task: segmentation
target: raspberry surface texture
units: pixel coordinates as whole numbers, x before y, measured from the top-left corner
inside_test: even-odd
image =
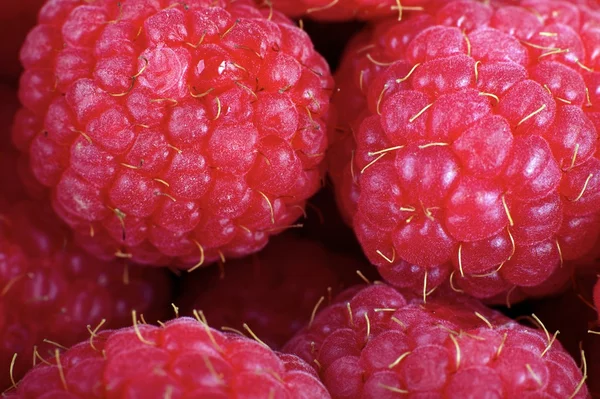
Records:
[[[32,365],[34,352],[44,357],[59,345],[71,346],[89,335],[86,325],[95,326],[101,323],[104,327],[117,328],[131,324],[131,311],[135,310],[149,321],[167,317],[171,295],[171,281],[167,271],[153,269],[129,268],[125,260],[110,262],[100,261],[75,247],[70,230],[56,217],[39,186],[26,187],[20,182],[34,179],[19,164],[19,153],[9,146],[9,127],[18,105],[15,91],[0,87],[0,125],[2,129],[0,136],[0,287],[0,391],[10,386],[11,364],[16,352],[11,377],[18,380]],[[30,193],[36,194],[36,199],[27,199]]]
[[[256,0],[257,4],[267,8],[274,8],[282,12],[291,17],[296,18],[304,16],[312,19],[326,21],[342,21],[355,19],[366,20],[379,19],[385,17],[394,16],[401,20],[406,13],[412,11],[418,11],[422,10],[424,5],[438,0]]]
[[[220,272],[216,267],[195,272],[184,280],[181,290],[182,295],[176,302],[181,314],[191,316],[194,310],[203,311],[209,323],[217,328],[230,327],[243,331],[244,323],[251,327],[258,337],[272,348],[278,349],[308,322],[316,306],[324,306],[343,289],[361,282],[356,272],[364,269],[369,265],[351,257],[330,252],[317,242],[297,238],[287,233],[274,238],[267,247],[259,253],[247,258],[226,263]]]
[[[277,11],[260,10],[249,0],[193,0],[184,2],[169,0],[99,0],[90,4],[67,0],[49,0],[39,13],[39,23],[28,36],[20,54],[25,70],[20,82],[20,99],[24,107],[18,114],[12,138],[20,149],[29,155],[32,171],[39,181],[52,189],[53,208],[76,232],[78,243],[101,258],[124,257],[143,264],[175,263],[185,268],[254,253],[266,245],[269,236],[284,230],[302,214],[305,200],[318,190],[324,171],[324,155],[327,145],[325,121],[333,84],[327,64],[314,50],[308,36]]]
[[[284,350],[298,355],[316,368],[333,398],[395,398],[401,395],[418,398],[570,398],[589,398],[584,375],[571,357],[549,333],[521,325],[465,296],[448,294],[437,298],[428,297],[426,303],[411,294],[404,294],[387,285],[378,284],[359,289],[352,289],[342,294],[336,302],[318,313],[312,323],[289,342]]]
[[[120,330],[96,333],[89,339],[61,353],[57,350],[55,356],[48,359],[49,364],[41,364],[28,373],[18,386],[14,395],[24,399],[45,397],[60,398],[233,398],[281,398],[324,399],[330,397],[311,367],[295,356],[274,352],[262,344],[236,334],[224,334],[190,318],[180,318],[168,322],[162,327],[139,324]]]
[[[341,211],[351,223],[366,255],[387,281],[396,286],[428,291],[449,280],[455,289],[481,298],[504,297],[509,302],[514,297],[552,292],[563,286],[574,263],[595,247],[600,229],[600,157],[597,144],[600,125],[600,14],[586,6],[564,1],[524,0],[509,6],[461,0],[397,21],[384,21],[359,33],[349,45],[336,78],[338,85],[335,98],[337,118],[329,132],[332,143],[330,166]]]

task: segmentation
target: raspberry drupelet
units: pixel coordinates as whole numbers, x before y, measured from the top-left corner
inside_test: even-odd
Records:
[[[369,265],[346,255],[330,252],[318,243],[310,240],[299,239],[288,233],[279,236],[273,238],[265,250],[246,258],[232,261],[225,264],[223,269],[209,268],[195,272],[185,277],[181,290],[182,294],[176,302],[181,314],[191,316],[194,310],[202,310],[210,324],[217,328],[226,327],[242,330],[245,323],[271,348],[277,349],[284,345],[310,318],[316,305],[324,306],[343,289],[361,282],[357,272],[363,273]]]
[[[296,335],[283,349],[301,357],[315,368],[334,399],[390,399],[400,397],[457,399],[462,398],[588,398],[585,360],[583,374],[573,359],[547,330],[542,331],[521,325],[495,311],[488,309],[472,298],[452,293],[435,298],[429,297],[426,303],[411,294],[405,294],[387,285],[375,284],[358,290],[352,289],[344,293],[331,305],[320,311],[309,326]]]
[[[327,145],[325,121],[333,84],[327,64],[314,50],[308,35],[277,11],[259,10],[248,0],[192,0],[184,2],[172,0],[97,0],[92,5],[70,0],[49,0],[39,13],[39,23],[28,36],[20,54],[25,70],[20,83],[20,98],[24,108],[18,114],[13,138],[18,147],[30,156],[31,169],[39,181],[52,189],[53,208],[75,231],[80,244],[101,258],[124,257],[142,264],[175,263],[183,267],[196,267],[221,259],[244,256],[264,248],[270,236],[288,228],[303,212],[304,201],[318,190],[324,171],[324,155]]]
[[[93,332],[88,340],[80,343],[65,351],[56,350],[55,354],[29,372],[11,394],[22,399],[46,398],[148,398],[195,398],[250,399],[254,398],[299,399],[323,399],[331,398],[311,367],[296,356],[274,352],[263,344],[235,334],[225,334],[210,328],[203,322],[188,318],[177,318],[159,327],[141,324],[134,320],[133,327],[113,331]]]
[[[331,147],[330,167],[341,211],[352,225],[366,255],[377,267],[385,280],[397,286],[429,291],[449,280],[455,289],[482,298],[503,296],[508,302],[543,287],[544,294],[560,288],[570,274],[569,267],[593,248],[600,230],[600,157],[597,146],[600,123],[600,43],[600,13],[565,1],[523,0],[511,6],[461,0],[397,21],[385,21],[365,30],[351,41],[336,77],[338,88],[335,98],[337,120],[330,130]]]
[[[367,20],[380,19],[385,17],[396,16],[400,21],[407,12],[423,10],[423,6],[434,1],[441,1],[439,0],[256,0],[256,3],[266,8],[274,8],[282,12],[291,17],[296,18],[305,16],[316,20],[327,21],[344,21],[354,19]]]

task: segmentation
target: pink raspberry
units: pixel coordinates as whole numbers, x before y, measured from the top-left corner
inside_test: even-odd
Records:
[[[474,1],[452,1],[430,13],[416,14],[402,22],[386,21],[365,30],[351,42],[337,77],[337,122],[331,130],[333,146],[330,163],[340,207],[353,227],[366,255],[390,284],[427,292],[448,279],[455,289],[484,299],[502,295],[507,301],[542,289],[546,294],[568,280],[570,266],[593,248],[600,232],[600,154],[597,146],[600,123],[600,50],[600,13],[565,1],[523,0],[516,6],[492,6]]]
[[[25,70],[21,78],[20,97],[24,107],[18,114],[13,137],[19,148],[30,156],[32,170],[39,181],[52,189],[53,208],[75,230],[79,242],[91,252],[106,259],[116,256],[154,265],[172,262],[187,267],[254,253],[266,245],[269,236],[282,231],[302,215],[305,200],[318,190],[324,169],[323,160],[327,143],[324,124],[333,83],[326,62],[315,52],[308,36],[279,13],[256,9],[250,0],[197,0],[187,1],[97,0],[92,5],[70,0],[49,0],[41,10],[38,25],[30,33],[20,53]]]
[[[400,395],[423,398],[516,398],[589,398],[585,380],[585,368],[583,374],[571,357],[549,333],[523,326],[467,297],[450,293],[436,298],[429,297],[426,303],[411,294],[406,295],[386,285],[378,284],[345,293],[331,305],[319,312],[311,324],[288,343],[284,350],[297,354],[316,368],[333,398],[396,398]]]
[[[418,11],[422,10],[424,5],[434,0],[254,0],[259,4],[266,8],[274,8],[293,18],[305,16],[318,20],[329,21],[341,21],[355,19],[367,20],[378,19],[383,17],[394,16],[400,20],[409,12],[416,10]]]
[[[12,376],[18,380],[30,367],[34,353],[44,356],[56,347],[54,343],[69,346],[88,336],[86,325],[95,326],[101,323],[106,327],[116,328],[128,325],[131,319],[131,310],[135,309],[148,320],[156,320],[166,316],[171,295],[171,282],[166,271],[154,269],[129,268],[126,260],[107,262],[100,261],[75,247],[70,230],[57,219],[42,191],[34,192],[40,196],[39,201],[25,198],[32,187],[24,187],[19,179],[18,154],[6,144],[10,122],[17,108],[16,93],[0,87],[0,125],[5,130],[0,136],[0,237],[0,391],[11,385],[9,369],[16,353]]]
[[[295,356],[274,352],[262,344],[235,334],[224,334],[190,318],[178,318],[159,327],[141,324],[119,330],[95,333],[87,340],[74,346],[65,352],[56,351],[46,364],[40,364],[28,373],[18,385],[14,395],[24,399],[45,397],[60,398],[185,398],[287,398],[318,399],[330,397],[311,367]]]
[[[331,301],[333,295],[337,295],[342,289],[360,282],[356,270],[364,271],[366,265],[352,258],[327,251],[324,247],[313,241],[298,239],[288,233],[276,238],[261,252],[251,257],[226,263],[221,272],[216,267],[195,272],[184,281],[181,289],[182,295],[176,302],[182,314],[192,315],[193,310],[202,310],[211,324],[216,327],[228,327],[243,331],[243,323],[249,325],[259,338],[277,350],[308,322],[315,307],[324,306]]]
[[[98,260],[76,248],[71,238],[70,232],[55,216],[51,209],[45,203],[25,200],[18,201],[8,206],[3,198],[0,203],[0,389],[10,386],[9,369],[13,355],[17,355],[12,377],[20,378],[31,365],[31,359],[35,352],[44,356],[56,347],[52,342],[69,346],[85,338],[88,334],[86,324],[93,327],[101,323],[106,327],[116,328],[130,324],[132,308],[143,314],[147,320],[156,320],[165,316],[170,298],[170,278],[164,270],[128,267],[129,261],[106,262]],[[0,178],[0,182],[4,188],[5,179]],[[5,157],[4,151],[0,156]]]

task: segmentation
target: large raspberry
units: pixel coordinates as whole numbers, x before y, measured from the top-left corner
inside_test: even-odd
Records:
[[[549,334],[519,324],[467,297],[449,294],[436,299],[429,297],[427,303],[410,295],[405,295],[386,285],[381,284],[343,293],[336,302],[318,313],[314,321],[287,344],[284,350],[297,354],[318,369],[322,380],[333,398],[395,398],[401,396],[425,398],[587,398],[588,394],[582,373],[575,362]]]
[[[24,107],[18,116],[13,138],[21,150],[30,154],[32,171],[42,183],[52,188],[54,207],[58,214],[77,231],[78,239],[87,249],[103,257],[126,257],[144,264],[163,264],[171,260],[187,266],[205,264],[221,258],[240,257],[261,249],[271,235],[283,230],[302,214],[305,200],[318,189],[323,173],[323,160],[327,142],[324,125],[332,84],[327,64],[314,50],[308,36],[278,12],[259,11],[249,0],[199,0],[185,1],[99,0],[89,4],[68,0],[51,0],[41,9],[38,26],[29,34],[20,56],[26,70],[21,78],[20,97]]]
[[[324,399],[330,397],[312,369],[296,356],[276,353],[259,343],[235,334],[223,334],[202,323],[186,317],[170,321],[161,327],[139,324],[121,330],[93,333],[90,339],[77,345],[62,353],[58,349],[48,364],[41,364],[28,373],[18,385],[15,395],[23,399],[47,397],[58,398],[190,398],[283,398]]]
[[[212,268],[195,272],[183,282],[182,295],[176,303],[181,308],[180,312],[185,315],[192,315],[194,310],[202,310],[210,323],[216,327],[230,327],[243,331],[244,322],[265,342],[271,347],[276,349],[280,347],[308,322],[315,307],[325,305],[344,288],[361,282],[356,270],[363,272],[366,265],[349,257],[329,252],[316,242],[298,239],[288,233],[276,238],[262,251],[251,257],[226,263],[221,276],[218,269]]]
[[[425,5],[433,0],[255,0],[258,4],[268,8],[274,8],[282,12],[291,17],[297,17],[306,16],[317,20],[334,21],[340,21],[354,19],[368,20],[391,16],[396,16],[399,20],[410,11],[418,10],[422,10]]]
[[[340,206],[352,224],[365,252],[387,281],[399,286],[430,290],[449,279],[455,288],[485,299],[501,294],[510,298],[516,287],[523,295],[552,279],[564,281],[569,274],[570,261],[580,258],[593,248],[600,230],[600,155],[597,147],[600,113],[600,48],[599,13],[566,1],[522,0],[519,6],[489,6],[477,1],[451,1],[431,14],[421,13],[401,22],[386,21],[364,31],[351,42],[338,75],[338,122],[330,132],[336,143],[331,153],[331,167]]]

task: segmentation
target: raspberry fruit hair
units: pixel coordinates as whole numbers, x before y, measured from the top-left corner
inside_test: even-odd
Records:
[[[13,138],[18,147],[29,155],[32,171],[39,181],[52,189],[53,209],[75,230],[80,244],[102,258],[124,257],[143,264],[175,263],[187,267],[200,266],[219,259],[244,256],[265,247],[269,236],[282,231],[302,215],[305,200],[318,190],[324,169],[323,160],[327,144],[324,122],[333,85],[327,65],[312,47],[309,37],[281,14],[257,9],[250,1],[200,0],[185,1],[100,0],[88,5],[69,0],[49,0],[40,11],[38,24],[29,34],[20,54],[25,70],[19,85],[22,108],[17,117]]]
[[[313,19],[327,21],[341,21],[355,19],[368,20],[394,16],[401,20],[407,12],[414,11],[423,10],[423,6],[433,0],[256,0],[257,3],[263,7],[274,8],[293,18],[305,16]]]
[[[222,398],[287,398],[318,399],[330,397],[311,367],[295,356],[274,352],[264,345],[236,334],[225,334],[210,328],[202,322],[187,318],[178,318],[159,327],[135,323],[133,327],[114,331],[94,332],[90,339],[74,346],[65,352],[56,349],[55,355],[29,372],[17,387],[15,395],[24,399],[46,397],[93,398],[197,398],[201,397]]]
[[[245,322],[266,343],[273,348],[279,348],[307,323],[316,306],[324,306],[331,301],[333,295],[338,294],[342,289],[361,282],[356,272],[368,265],[355,260],[351,257],[330,252],[316,242],[297,238],[286,232],[281,236],[273,238],[269,245],[262,251],[247,258],[226,263],[221,273],[217,268],[196,271],[184,280],[181,290],[183,294],[176,302],[182,314],[192,315],[193,310],[202,310],[210,324],[216,327],[224,326],[242,330]]]
[[[524,0],[517,6],[496,6],[464,0],[452,1],[428,13],[415,14],[402,22],[387,21],[370,28],[353,38],[338,75],[337,122],[331,132],[336,147],[331,151],[331,168],[340,207],[352,225],[367,256],[388,282],[397,286],[429,291],[448,279],[455,289],[484,299],[503,294],[509,302],[515,289],[524,295],[560,275],[564,282],[570,266],[594,247],[600,228],[600,157],[597,146],[600,121],[600,37],[597,29],[600,13],[566,1]]]
[[[406,295],[386,285],[377,284],[360,289],[353,289],[342,294],[336,302],[319,312],[311,324],[288,343],[284,350],[298,355],[315,367],[333,398],[395,398],[405,394],[410,397],[443,398],[485,397],[506,398],[589,398],[585,384],[586,368],[581,371],[575,362],[549,332],[523,326],[494,311],[486,308],[474,299],[452,293],[436,298],[429,297],[426,304],[411,294]]]

